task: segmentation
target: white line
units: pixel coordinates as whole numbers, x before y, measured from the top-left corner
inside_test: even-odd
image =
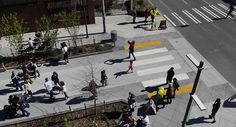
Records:
[[[160,67],[150,68],[138,71],[137,70],[137,75],[140,76],[148,75],[157,73],[166,72],[169,70],[167,69],[171,69],[169,68],[174,67],[176,71],[177,70],[181,68],[182,67],[178,64],[173,64],[171,65],[162,66]]]
[[[182,25],[186,25],[180,18],[173,13],[170,13],[180,22],[181,22]]]
[[[148,59],[143,60],[139,60],[135,62],[134,61],[134,66],[140,66],[150,64],[162,62],[167,61],[174,60],[174,57],[172,55],[168,55],[166,56],[159,57]]]
[[[229,11],[229,8],[223,4],[221,3],[218,4],[218,5],[228,11]],[[236,15],[236,12],[235,11],[231,12],[235,15]]]
[[[220,17],[210,10],[204,6],[202,7],[201,7],[204,11],[211,15],[215,18],[220,18]]]
[[[227,14],[226,13],[222,11],[218,8],[213,5],[209,5],[210,7],[225,17],[226,17]],[[234,18],[230,17],[228,17],[232,19]]]
[[[153,54],[167,52],[168,50],[168,49],[164,47],[165,48],[160,48],[148,50],[137,52],[134,53],[136,57],[148,55],[152,55]]]
[[[201,21],[200,21],[194,16],[189,12],[186,10],[185,11],[186,13],[194,19],[199,23],[201,23]]]
[[[208,17],[196,8],[192,8],[193,12],[194,11],[199,15],[205,19],[206,21],[210,22],[214,21]]]
[[[142,83],[144,87],[144,88],[149,87],[157,86],[162,84],[166,83],[166,77],[162,77],[160,78],[151,80],[143,81]],[[178,74],[174,76],[174,77],[178,79],[178,81],[185,80],[189,79],[189,76],[185,73],[181,73],[183,74]]]
[[[176,16],[177,16],[187,25],[189,25],[186,21],[175,12],[174,12]]]
[[[191,19],[197,24],[198,24],[198,21],[197,21],[193,18],[187,13],[184,11],[182,11],[185,15]]]
[[[174,26],[176,26],[176,24],[165,15],[162,15]]]

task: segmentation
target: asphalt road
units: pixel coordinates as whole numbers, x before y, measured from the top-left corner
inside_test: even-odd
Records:
[[[233,19],[228,18],[224,19],[225,15],[228,11],[227,9],[229,5],[220,0],[149,0],[160,10],[161,14],[165,15],[174,23],[177,30],[198,50],[218,71],[236,88],[236,80],[235,76],[236,68],[236,12]],[[183,27],[183,23],[175,17],[180,17],[186,22],[190,25]],[[188,14],[184,14],[183,10],[187,10]],[[198,14],[196,9],[199,9]],[[172,13],[177,13],[178,15],[174,14]],[[216,19],[216,15],[218,16]],[[208,9],[201,9],[206,8]]]

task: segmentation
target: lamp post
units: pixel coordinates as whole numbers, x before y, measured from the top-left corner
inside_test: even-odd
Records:
[[[82,0],[83,4],[83,9],[84,15],[85,19],[84,17],[85,21],[85,25],[86,33],[86,38],[88,38],[88,34],[87,21],[87,2],[86,1],[88,0]],[[85,7],[86,5],[86,9]]]
[[[184,117],[183,121],[182,122],[182,127],[185,127],[186,122],[190,109],[193,99],[192,96],[195,92],[197,87],[201,72],[203,69],[204,62],[202,61],[200,61],[200,63],[194,58],[193,58],[191,54],[189,58],[188,54],[187,56],[194,64],[198,69],[196,77],[194,83],[192,90],[192,93],[191,91],[189,100]]]
[[[105,18],[105,4],[104,0],[102,0],[102,10],[103,24],[103,33],[106,33],[106,29]]]

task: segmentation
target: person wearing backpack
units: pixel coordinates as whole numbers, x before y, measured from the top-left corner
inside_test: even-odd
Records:
[[[180,86],[178,82],[177,78],[173,78],[173,85],[174,89],[173,94],[173,98],[175,98],[176,92],[176,90],[179,90],[179,86]]]

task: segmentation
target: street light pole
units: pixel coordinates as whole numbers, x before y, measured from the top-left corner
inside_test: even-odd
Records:
[[[88,34],[87,21],[87,10],[88,12],[87,8],[87,4],[86,0],[82,0],[83,2],[83,8],[85,20],[85,24],[86,32],[86,38],[88,38]],[[86,10],[85,8],[86,5]]]
[[[102,0],[102,10],[103,24],[103,33],[106,33],[106,29],[105,18],[105,4],[104,0]]]
[[[194,83],[192,90],[191,94],[190,92],[190,97],[186,110],[184,118],[182,123],[182,127],[185,127],[186,122],[190,109],[192,102],[193,99],[191,95],[193,95],[195,92],[197,87],[201,72],[203,70],[203,66],[204,62],[202,61],[201,60],[199,66],[197,66],[198,69],[196,77]]]

